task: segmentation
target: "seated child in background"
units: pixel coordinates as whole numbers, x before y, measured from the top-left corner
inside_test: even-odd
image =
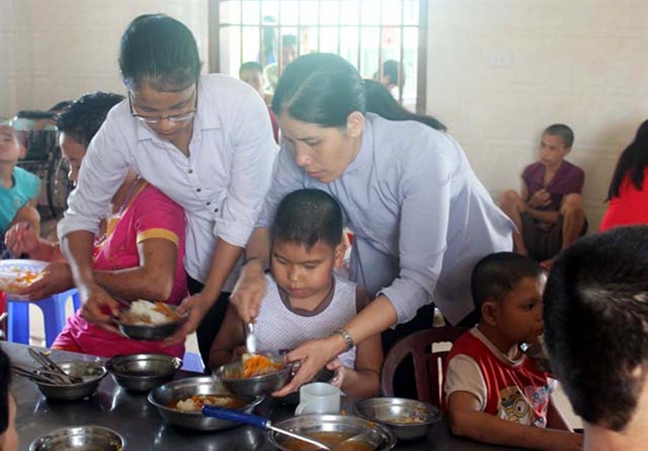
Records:
[[[293,348],[305,341],[329,336],[345,324],[368,304],[368,295],[354,283],[334,275],[334,268],[341,266],[346,247],[342,242],[343,222],[341,209],[335,199],[323,191],[312,189],[302,189],[287,195],[278,206],[272,230],[271,275],[267,275],[267,290],[261,306],[255,329],[259,351],[276,351]],[[326,366],[337,373],[333,383],[348,395],[359,399],[379,395],[380,374],[383,358],[380,335],[376,335],[362,342]],[[214,368],[236,359],[235,350],[245,343],[244,325],[239,318],[234,307],[230,305],[211,350],[210,366]]]
[[[548,270],[553,258],[562,250],[568,247],[587,231],[587,227],[581,195],[585,176],[582,169],[563,159],[571,150],[575,136],[568,126],[561,124],[553,124],[543,132],[539,152],[540,161],[526,167],[522,175],[522,188],[521,195],[511,189],[505,192],[500,203],[502,209],[516,225],[520,233],[514,235],[515,251],[523,255],[530,256]]]
[[[239,78],[257,91],[265,101],[266,97],[264,90],[265,83],[262,66],[258,63],[253,61],[244,63],[240,66],[239,73]],[[279,128],[277,120],[272,109],[268,105],[268,109],[273,131],[273,135],[276,143],[279,143]]]
[[[0,346],[0,451],[16,451],[18,448],[18,435],[15,427],[16,409],[15,401],[9,389],[11,376],[10,367],[10,359]]]
[[[6,231],[15,224],[21,223],[35,231],[36,234],[40,233],[40,217],[36,208],[40,185],[40,179],[35,175],[21,168],[16,166],[18,161],[24,154],[25,149],[20,144],[11,126],[7,125],[0,125],[0,234],[0,250],[4,254],[3,258],[10,258],[9,252],[5,252],[4,236]]]
[[[554,371],[562,383],[575,412],[584,419],[584,449],[606,451],[645,450],[648,446],[648,226],[617,227],[606,233],[584,238],[576,243],[558,258],[551,271],[544,296],[545,339]]]
[[[527,257],[509,251],[488,255],[478,263],[473,270],[471,286],[476,305],[481,314],[478,325],[456,340],[449,354],[443,390],[443,402],[449,416],[450,428],[454,434],[497,445],[516,446],[541,450],[578,450],[582,444],[582,435],[571,432],[550,397],[551,391],[547,376],[519,350],[519,343],[537,342],[543,331],[542,310],[542,293],[545,279],[539,264]]]

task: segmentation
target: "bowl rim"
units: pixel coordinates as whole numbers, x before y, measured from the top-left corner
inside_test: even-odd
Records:
[[[171,375],[169,374],[174,374],[182,367],[183,361],[178,357],[160,353],[139,353],[137,354],[121,354],[114,356],[107,361],[105,365],[106,370],[112,375],[119,377],[129,377],[144,380],[150,378],[156,378]],[[129,358],[138,357],[142,356],[155,357],[161,357],[168,360],[174,368],[166,372],[150,376],[139,376],[124,372],[118,372],[114,367],[115,365],[114,360],[129,360]]]
[[[180,379],[178,380],[169,382],[151,390],[149,392],[147,396],[147,401],[158,409],[169,412],[191,416],[203,417],[202,412],[185,412],[174,409],[160,403],[154,399],[155,393],[167,388],[171,385],[177,384],[181,382],[193,379],[204,379],[206,383],[208,377],[213,383],[217,382],[212,378],[208,376],[203,376],[201,377]],[[265,399],[265,395],[249,396],[243,396],[232,393],[228,391],[228,393],[212,395],[215,396],[227,396],[241,399],[246,401],[246,404],[240,408],[232,410],[235,410],[243,411],[250,408],[254,408],[260,404]],[[195,385],[202,385],[197,382]]]
[[[80,360],[74,361],[55,362],[58,365],[73,363],[79,363],[88,364],[96,368],[100,369],[101,373],[94,379],[81,382],[73,384],[52,384],[41,382],[35,380],[33,381],[36,385],[44,387],[67,388],[73,388],[85,386],[93,384],[98,384],[108,373],[106,368],[102,363],[84,361]],[[38,368],[37,367],[36,371],[43,370],[46,368],[42,366]]]
[[[117,436],[121,442],[121,450],[126,449],[127,441],[125,437],[120,433],[114,429],[103,426],[92,424],[88,425],[72,426],[63,427],[52,430],[47,433],[40,436],[31,441],[29,448],[29,451],[35,451],[38,449],[36,447],[40,441],[45,439],[47,437],[66,431],[76,429],[97,429],[109,432]]]
[[[442,413],[439,408],[429,403],[414,399],[397,397],[375,397],[373,398],[368,398],[360,401],[355,404],[353,410],[356,415],[364,419],[393,427],[406,428],[412,428],[432,425],[442,419]],[[429,421],[413,423],[399,423],[387,421],[366,414],[361,411],[361,405],[380,401],[391,404],[394,401],[399,401],[415,403],[417,405],[431,412],[433,419]]]
[[[161,324],[133,324],[125,323],[119,320],[119,317],[113,317],[113,321],[121,327],[136,330],[154,330],[162,328],[171,326],[172,325],[181,324],[188,319],[189,315],[188,311],[177,315],[180,317],[175,320],[166,322]],[[177,310],[178,305],[172,305],[168,304],[174,311]],[[126,309],[127,308],[121,308],[120,312]]]

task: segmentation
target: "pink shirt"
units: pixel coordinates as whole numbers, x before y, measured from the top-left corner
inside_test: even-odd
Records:
[[[137,245],[144,240],[152,238],[163,238],[173,242],[178,246],[178,250],[173,291],[166,303],[177,305],[187,294],[186,274],[182,264],[185,250],[185,222],[183,209],[152,185],[146,184],[135,196],[128,207],[110,231],[111,221],[109,221],[108,238],[99,247],[94,266],[94,270],[113,270],[137,267],[140,263]],[[81,348],[83,353],[107,357],[123,354],[148,353],[163,353],[181,357],[184,353],[184,343],[164,348],[160,342],[133,340],[104,330],[82,318],[77,311],[68,321],[64,329],[54,342],[53,346]]]
[[[585,176],[584,171],[577,166],[564,160],[551,180],[548,185],[544,185],[545,167],[541,162],[534,163],[526,167],[522,174],[522,178],[527,187],[529,197],[533,196],[535,192],[545,188],[548,191],[551,197],[550,205],[537,209],[541,210],[554,211],[559,211],[563,197],[568,194],[581,194],[583,188]]]

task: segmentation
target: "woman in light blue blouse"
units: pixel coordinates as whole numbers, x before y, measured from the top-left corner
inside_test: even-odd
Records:
[[[462,149],[437,120],[407,112],[377,83],[362,79],[356,69],[339,56],[328,54],[309,54],[301,57],[289,65],[278,83],[272,106],[282,130],[284,142],[277,161],[272,184],[261,215],[246,251],[247,259],[232,299],[244,321],[250,321],[256,316],[265,287],[263,273],[269,262],[270,237],[269,228],[277,205],[286,194],[300,188],[317,188],[332,194],[344,208],[345,224],[355,235],[349,278],[366,287],[375,300],[346,326],[326,339],[307,342],[287,355],[288,360],[302,360],[302,366],[294,380],[276,395],[284,395],[308,380],[330,360],[353,344],[398,325],[388,341],[392,341],[419,328],[431,327],[433,301],[453,325],[459,324],[474,311],[470,290],[470,276],[473,265],[486,254],[511,249],[514,226],[498,208],[471,168]]]

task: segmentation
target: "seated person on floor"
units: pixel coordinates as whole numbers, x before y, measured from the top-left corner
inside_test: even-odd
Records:
[[[15,425],[16,413],[16,403],[10,391],[10,386],[11,374],[9,357],[0,346],[0,451],[16,451],[18,448],[18,436]]]
[[[4,124],[0,126],[0,234],[0,250],[3,254],[2,258],[11,258],[10,253],[5,250],[4,239],[5,233],[15,224],[21,224],[32,229],[37,236],[40,232],[40,216],[36,208],[37,204],[40,186],[40,179],[35,175],[17,166],[18,159],[24,156],[25,148],[21,146],[11,126]],[[17,257],[21,254],[13,254]]]
[[[584,421],[584,449],[607,451],[644,450],[648,445],[648,226],[639,225],[630,227],[619,227],[605,233],[585,238],[576,243],[557,259],[551,271],[544,296],[545,339],[554,371],[562,383],[574,410]]]
[[[112,200],[110,216],[105,222],[105,233],[100,233],[95,242],[94,276],[96,281],[117,298],[128,300],[164,301],[177,306],[187,294],[186,275],[182,264],[185,238],[185,222],[183,209],[157,189],[138,176],[133,170],[129,170],[124,183],[118,187]],[[59,141],[63,156],[68,161],[70,168],[69,179],[76,183],[78,177],[83,177],[82,164],[88,145],[101,126],[111,108],[123,100],[122,96],[100,92],[83,96],[58,117]],[[109,357],[119,354],[148,353],[164,353],[182,357],[184,353],[184,343],[167,347],[160,342],[148,342],[132,340],[120,335],[116,329],[105,330],[85,320],[77,311],[54,342],[52,348]],[[39,299],[73,288],[74,284],[69,265],[65,262],[58,244],[41,239],[30,229],[17,226],[7,233],[7,246],[14,252],[26,253],[32,258],[52,262],[44,271],[44,276],[22,293],[33,299]]]
[[[478,325],[456,340],[447,358],[447,367],[444,382],[442,404],[448,415],[450,428],[454,434],[497,445],[513,446],[541,450],[579,450],[582,444],[582,435],[571,432],[551,398],[551,387],[546,373],[542,372],[531,359],[522,354],[519,348],[519,344],[537,342],[543,331],[542,310],[542,294],[545,277],[538,263],[527,257],[511,252],[502,252],[488,255],[478,263],[473,270],[471,286],[475,303],[481,315]]]
[[[585,176],[583,170],[564,159],[571,150],[574,139],[573,131],[567,126],[562,124],[555,124],[548,127],[542,135],[539,151],[540,161],[527,166],[522,174],[522,186],[521,195],[511,189],[505,192],[500,203],[502,209],[516,225],[520,233],[514,235],[515,251],[539,261],[547,270],[550,266],[551,261],[560,251],[568,247],[587,231],[587,227],[581,195]]]
[[[257,91],[262,98],[266,101],[266,96],[264,90],[265,83],[262,66],[258,63],[254,61],[241,64],[239,71],[239,78]],[[275,142],[279,143],[279,127],[275,115],[270,106],[268,106],[268,110],[272,126]]]
[[[272,230],[271,275],[266,275],[268,287],[256,321],[255,333],[260,351],[277,351],[295,348],[304,341],[326,337],[346,324],[370,301],[366,292],[354,283],[336,276],[333,269],[342,265],[346,246],[342,243],[343,225],[341,209],[335,199],[323,191],[312,189],[303,189],[288,194],[278,206]],[[328,364],[327,368],[337,373],[333,383],[348,395],[357,398],[367,398],[379,395],[381,366],[383,359],[380,335],[376,335],[358,344]],[[238,316],[235,307],[230,305],[211,350],[210,367],[214,368],[239,358],[237,351],[245,342],[244,325]]]

